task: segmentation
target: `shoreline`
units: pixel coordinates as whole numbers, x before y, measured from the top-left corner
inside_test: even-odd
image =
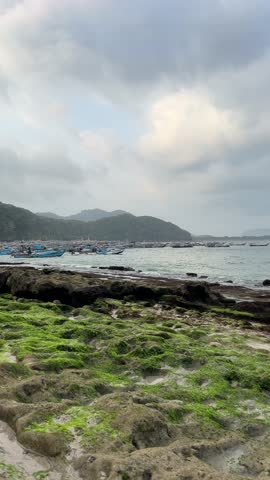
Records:
[[[70,268],[68,265],[65,269],[62,265],[40,264],[36,264],[23,262],[0,262],[0,272],[2,268],[18,268],[32,269],[40,271],[49,270],[53,272],[77,274],[103,279],[117,279],[130,281],[139,280],[147,282],[165,283],[174,285],[176,283],[183,284],[190,282],[201,283],[216,287],[233,298],[246,298],[250,297],[251,299],[258,298],[270,298],[270,287],[257,285],[249,286],[235,283],[231,281],[218,282],[207,277],[201,276],[195,273],[190,276],[187,274],[183,274],[183,277],[168,276],[159,274],[155,275],[140,271],[136,271],[133,267],[119,266],[91,266],[86,269],[81,268]]]
[[[198,247],[189,251],[179,251],[175,249],[127,249],[122,256],[80,255],[75,257],[68,253],[59,259],[32,259],[16,260],[11,257],[0,257],[0,262],[9,263],[27,262],[26,265],[41,267],[45,264],[52,268],[57,268],[82,272],[93,270],[98,272],[100,268],[112,265],[128,266],[137,271],[130,272],[132,276],[137,276],[138,271],[142,277],[169,278],[179,280],[188,279],[187,272],[196,272],[197,278],[206,276],[209,283],[217,282],[221,284],[233,283],[233,285],[242,286],[249,288],[264,289],[263,282],[269,277],[269,270],[268,266],[269,258],[266,250],[255,252],[251,249],[243,250],[239,247],[232,250],[228,249],[224,252],[219,250],[203,249]]]
[[[200,278],[174,279],[165,277],[145,276],[137,272],[106,270],[81,272],[43,265],[36,266],[23,264],[0,265],[0,291],[6,288],[5,284],[9,284],[8,293],[28,298],[36,298],[44,300],[47,295],[49,301],[66,299],[67,303],[73,305],[72,296],[75,292],[75,303],[79,302],[80,306],[91,303],[99,297],[123,298],[137,292],[141,290],[137,300],[142,296],[142,300],[159,301],[163,295],[172,295],[178,298],[179,305],[189,302],[188,308],[192,308],[192,303],[199,308],[205,308],[211,304],[233,306],[237,309],[242,309],[248,312],[257,312],[261,318],[270,319],[270,289],[258,289],[228,284],[213,283]],[[1,285],[1,277],[6,279],[3,287],[3,279]],[[34,282],[40,282],[40,292],[38,289],[38,285]],[[15,277],[14,286],[12,284],[12,277]],[[187,294],[188,290],[193,291],[191,295]],[[47,292],[43,289],[46,284]]]

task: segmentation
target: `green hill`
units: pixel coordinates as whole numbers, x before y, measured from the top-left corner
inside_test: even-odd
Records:
[[[122,210],[106,211],[101,209],[87,209],[75,214],[66,216],[60,216],[54,213],[50,212],[37,212],[36,214],[42,217],[50,218],[54,219],[71,220],[77,220],[85,222],[95,221],[100,219],[112,217],[129,213]]]
[[[46,240],[52,239],[59,240],[86,239],[97,240],[118,240],[141,241],[173,241],[190,240],[191,236],[188,232],[171,223],[153,217],[147,216],[137,217],[130,214],[125,214],[90,222],[86,222],[74,220],[65,220],[41,217],[27,210],[3,203],[0,203],[0,241],[27,240],[33,239]]]
[[[94,221],[106,218],[113,217],[129,213],[122,210],[107,211],[100,209],[89,209],[87,210],[83,210],[80,212],[76,214],[66,217],[66,220],[78,220],[86,222]]]
[[[43,217],[53,219],[63,219],[65,218],[52,212],[35,212],[35,214],[41,217]]]

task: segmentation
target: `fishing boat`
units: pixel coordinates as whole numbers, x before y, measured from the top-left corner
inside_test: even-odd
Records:
[[[13,251],[13,250],[14,249],[10,248],[7,247],[0,251],[0,256],[11,255]]]
[[[49,258],[60,257],[64,255],[65,251],[63,250],[47,250],[49,251],[45,251],[35,252],[30,255],[30,258]]]
[[[171,245],[173,249],[174,248],[193,248],[193,244],[191,243],[186,243],[182,244],[173,244]]]
[[[108,254],[108,250],[105,248],[101,249],[100,249],[95,252],[97,255],[106,255]]]
[[[104,248],[99,250],[95,253],[98,255],[118,255],[122,254],[124,250],[122,249],[116,249],[112,248],[106,249],[108,248]]]
[[[112,255],[119,255],[123,253],[125,251],[122,249],[110,248],[112,249],[108,249],[107,254]]]
[[[218,242],[209,242],[205,245],[209,248],[229,248],[231,246],[230,243]]]
[[[252,247],[265,247],[269,245],[269,243],[263,244],[254,243],[250,243],[249,246]]]
[[[12,256],[15,258],[29,258],[27,259],[34,258],[50,258],[61,257],[65,252],[62,250],[47,250],[45,251],[26,252],[18,252],[13,254]]]

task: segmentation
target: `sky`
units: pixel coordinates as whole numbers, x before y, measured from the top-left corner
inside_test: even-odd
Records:
[[[0,201],[37,211],[52,211],[59,214],[71,214],[86,208],[123,209],[137,215],[152,215],[173,222],[195,234],[237,235],[251,228],[270,227],[270,94],[270,0],[13,0],[0,0]]]

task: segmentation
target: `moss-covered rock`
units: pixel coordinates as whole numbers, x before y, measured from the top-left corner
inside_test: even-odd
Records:
[[[246,318],[231,310],[218,307],[204,310],[183,309],[173,303],[179,292],[170,301],[166,298],[166,310],[161,305],[145,304],[130,297],[123,302],[119,299],[99,299],[93,304],[74,309],[48,302],[22,302],[9,295],[0,296],[0,420],[7,422],[16,432],[20,442],[30,449],[53,458],[59,456],[64,459],[66,454],[86,456],[88,463],[76,461],[83,478],[99,478],[103,471],[109,479],[181,478],[184,474],[196,479],[187,467],[184,453],[174,442],[178,439],[189,445],[200,442],[219,442],[235,434],[241,439],[256,442],[256,435],[270,435],[270,409],[268,403],[270,388],[270,348],[265,327],[252,321],[254,317],[249,317],[249,329],[245,326]],[[211,469],[192,452],[191,458],[192,466],[200,468],[206,479]],[[75,443],[81,454],[72,454]],[[160,291],[165,297],[171,293]]]

